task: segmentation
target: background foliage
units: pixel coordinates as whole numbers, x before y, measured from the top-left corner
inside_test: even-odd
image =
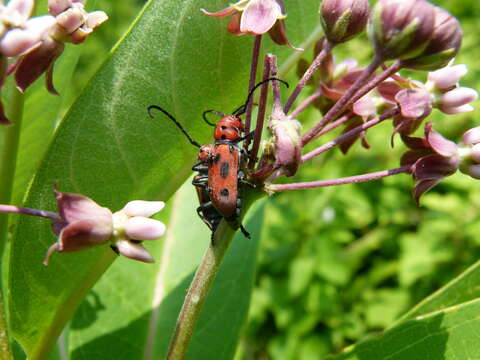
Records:
[[[412,179],[401,176],[370,183],[285,193],[269,198],[260,207],[251,210],[249,226],[261,241],[247,244],[241,236],[236,239],[226,270],[208,301],[207,312],[215,316],[203,318],[189,355],[191,359],[229,359],[235,353],[237,334],[241,334],[235,359],[318,359],[392,326],[404,315],[409,318],[473,300],[461,306],[460,316],[452,312],[430,315],[422,326],[427,334],[456,327],[464,314],[478,314],[475,269],[453,290],[405,315],[412,307],[473,264],[480,255],[478,182],[456,174],[425,195],[419,209],[411,198]],[[121,103],[96,102],[95,94],[122,75],[108,69],[122,65],[122,56],[135,47],[136,38],[130,38],[111,54],[110,50],[132,24],[144,1],[116,2],[100,0],[89,2],[89,7],[106,11],[111,17],[83,46],[67,53],[57,67],[56,78],[63,96],[60,100],[44,93],[41,82],[29,91],[27,107],[31,118],[50,110],[49,119],[66,119],[48,148],[56,121],[26,122],[22,147],[20,166],[15,186],[15,200],[20,201],[44,152],[48,151],[28,202],[53,208],[50,190],[46,185],[59,178],[66,191],[81,191],[117,209],[129,198],[170,196],[187,176],[195,150],[182,145],[184,139],[173,128],[153,124],[136,131],[149,103],[171,104],[169,89],[178,85],[183,98],[174,110],[180,119],[189,119],[188,127],[200,141],[209,141],[209,129],[195,121],[203,108],[233,109],[244,98],[250,41],[227,36],[221,25],[205,17],[181,19],[184,23],[205,22],[185,31],[179,45],[181,49],[192,49],[190,56],[178,55],[179,67],[186,66],[191,73],[174,73],[173,81],[160,60],[175,55],[175,47],[160,49],[157,44],[142,45],[134,55],[154,78],[144,78],[143,69],[125,67],[125,74],[134,73],[126,88],[117,89]],[[162,217],[172,228],[170,237],[148,248],[161,260],[157,268],[117,259],[82,302],[50,357],[78,359],[142,359],[151,332],[159,336],[150,356],[163,357],[184,291],[209,237],[205,227],[195,216],[195,195],[188,184],[174,198]],[[373,150],[367,151],[356,145],[345,158],[337,150],[317,159],[299,174],[298,181],[330,178],[396,167],[403,148],[398,143],[393,152],[389,145],[390,124],[384,124],[367,134]],[[57,301],[46,283],[55,282],[63,268],[75,274],[78,263],[65,261],[53,275],[38,275],[41,251],[26,245],[12,251],[24,260],[14,263],[12,279],[22,278],[32,288],[17,287],[17,298],[30,293],[44,295],[17,307],[50,306],[46,298]],[[465,31],[464,44],[456,63],[467,63],[470,72],[462,84],[478,89],[480,73],[478,38],[480,6],[475,0],[434,1],[458,17]],[[113,119],[121,122],[116,135],[135,156],[128,163],[142,173],[140,184],[128,177],[111,179],[106,166],[100,173],[83,171],[92,166],[91,155],[97,162],[95,169],[101,169],[102,151],[111,152],[99,139],[99,134],[108,134],[112,127],[98,130],[109,121],[103,110],[115,108]],[[289,37],[296,46],[314,29],[307,27],[316,20],[317,2],[287,0]],[[382,342],[405,331],[421,339],[423,332],[413,321],[338,358],[382,359]],[[473,113],[446,118],[434,111],[435,128],[451,139],[458,139],[464,130],[478,123]],[[53,240],[46,224],[22,219],[16,240],[34,231],[42,241],[35,246],[42,249]],[[75,153],[81,164],[67,175],[62,160],[69,159],[61,150],[69,147],[71,126],[85,139]],[[371,56],[364,36],[338,51],[339,60],[355,54],[365,64]],[[26,331],[34,320],[20,317],[14,331],[26,348],[35,336]],[[162,18],[151,19],[142,29],[176,25],[172,10]],[[187,7],[223,8],[225,1],[185,1]],[[267,49],[280,55],[280,62],[292,53],[290,49],[274,47],[266,40]],[[320,117],[313,109],[301,117],[306,128]],[[114,258],[108,252],[95,252],[105,269]],[[449,333],[451,340],[468,333],[467,325]],[[247,324],[239,331],[248,308],[249,290],[254,283]],[[195,52],[198,45],[206,58],[199,59]],[[77,63],[70,82],[67,69]],[[162,306],[151,306],[163,295]],[[437,346],[439,356],[449,349]],[[104,191],[112,182],[120,187]],[[79,302],[89,287],[80,290]],[[178,176],[170,167],[182,168]],[[404,346],[400,340],[390,350]],[[17,358],[25,357],[17,346]],[[211,68],[219,71],[212,80]],[[155,314],[162,320],[151,323]],[[113,164],[118,155],[110,153]],[[88,104],[88,120],[83,119]],[[88,82],[100,67],[94,81]],[[33,135],[44,132],[43,139]],[[79,255],[83,262],[89,256]],[[159,163],[158,168],[147,167]]]

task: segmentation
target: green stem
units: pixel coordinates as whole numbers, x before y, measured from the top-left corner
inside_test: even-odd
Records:
[[[24,102],[24,96],[14,87],[9,103],[10,104],[7,115],[12,124],[5,129],[3,153],[1,154],[0,167],[0,203],[8,205],[11,201],[15,176],[16,163],[22,122]],[[9,360],[13,358],[10,347],[8,332],[6,321],[2,294],[0,288],[0,360]],[[0,259],[3,259],[3,254],[7,239],[8,231],[8,214],[0,214]]]
[[[8,116],[12,124],[5,129],[3,153],[1,154],[0,167],[0,180],[1,184],[0,189],[0,203],[5,204],[10,204],[13,190],[19,141],[22,124],[24,100],[24,96],[15,88],[10,100],[10,106]],[[1,214],[0,217],[0,258],[1,256],[7,239],[8,221],[8,215]]]
[[[188,290],[178,318],[174,334],[170,343],[167,360],[180,360],[184,359],[197,321],[199,317],[202,307],[209,292],[236,231],[233,229],[223,220],[215,232],[213,241],[210,244],[197,270]],[[249,194],[250,196],[246,197],[244,212],[248,209],[255,200],[265,195],[263,191],[257,189]]]
[[[210,244],[203,258],[202,262],[196,272],[186,296],[178,318],[175,332],[171,341],[167,358],[169,360],[177,360],[184,359],[194,328],[199,316],[201,309],[219,269],[225,255],[233,238],[234,230],[223,221],[222,222],[215,233],[214,242]]]

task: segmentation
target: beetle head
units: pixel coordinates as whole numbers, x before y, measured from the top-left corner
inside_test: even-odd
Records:
[[[214,138],[217,140],[234,140],[238,139],[241,135],[241,133],[244,129],[243,124],[239,116],[233,115],[229,115],[222,117],[215,127],[214,134]]]

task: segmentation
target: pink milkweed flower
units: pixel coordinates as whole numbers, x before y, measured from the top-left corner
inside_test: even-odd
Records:
[[[153,240],[162,236],[165,231],[165,225],[159,221],[148,218],[165,207],[163,202],[155,201],[151,202],[138,200],[130,202],[120,211],[113,213],[107,208],[99,205],[94,201],[84,195],[60,192],[55,189],[55,194],[59,215],[52,223],[52,230],[59,239],[48,250],[44,262],[47,266],[50,256],[55,252],[71,252],[80,251],[111,242],[114,250],[123,256],[144,262],[153,262],[153,258],[141,244],[142,240]]]
[[[432,129],[432,123],[425,124],[425,138],[419,138],[406,136],[402,136],[402,141],[411,149],[403,155],[400,162],[402,166],[411,166],[411,173],[416,183],[412,194],[418,205],[421,196],[437,184],[444,178],[453,174],[459,169],[461,158],[459,148],[454,142],[446,139]]]
[[[58,94],[53,85],[53,67],[56,60],[63,52],[66,41],[75,44],[83,42],[93,31],[97,27],[107,20],[108,16],[103,11],[95,11],[87,14],[82,1],[53,0],[49,0],[49,9],[51,14],[44,17],[44,22],[50,22],[50,25],[43,34],[37,45],[29,48],[14,65],[15,77],[16,84],[20,91],[25,91],[41,74],[46,73],[46,82],[47,90],[53,94]]]
[[[286,29],[284,20],[286,17],[284,5],[282,0],[240,0],[226,8],[216,12],[209,12],[204,9],[200,10],[205,14],[212,17],[223,18],[223,17],[232,16],[227,26],[227,30],[231,33],[237,35],[249,34],[254,35],[261,35],[268,32],[273,41],[280,45],[287,45],[295,49],[288,40],[286,33]]]

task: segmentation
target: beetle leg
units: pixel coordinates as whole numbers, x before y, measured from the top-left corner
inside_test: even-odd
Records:
[[[214,224],[212,220],[208,219],[206,214],[205,211],[213,207],[211,201],[200,205],[196,210],[198,215],[213,232],[214,228]]]
[[[251,239],[250,233],[244,228],[242,224],[240,224],[240,229],[242,233],[246,238]]]
[[[208,183],[208,177],[206,176],[203,176],[195,178],[192,180],[192,184],[195,186],[201,187],[202,188],[206,188],[206,187]]]
[[[204,171],[208,171],[208,165],[204,165],[206,164],[203,162],[198,162],[200,163],[196,163],[192,168],[193,171],[197,171],[199,172]]]
[[[234,140],[234,143],[238,143],[243,141],[247,139],[251,139],[254,135],[255,131],[253,131],[243,137],[237,138],[239,139]]]

